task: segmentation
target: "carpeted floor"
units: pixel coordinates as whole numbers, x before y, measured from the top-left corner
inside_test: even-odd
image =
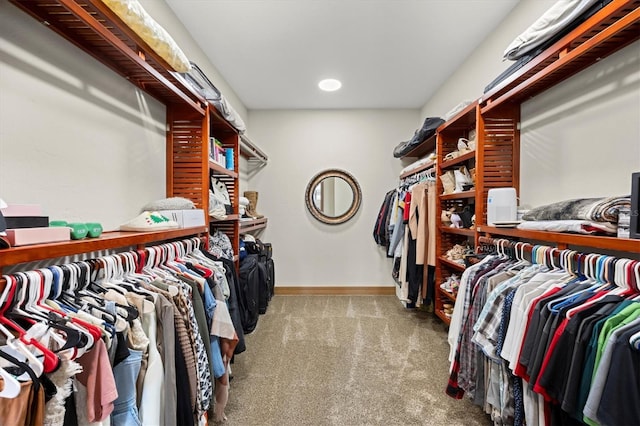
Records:
[[[267,313],[261,316],[256,330],[247,337],[247,351],[236,357],[227,408],[228,426],[271,425],[490,425],[489,417],[466,399],[454,400],[444,393],[448,377],[448,349],[445,326],[430,314],[410,311],[403,308],[395,296],[276,296],[271,302]]]

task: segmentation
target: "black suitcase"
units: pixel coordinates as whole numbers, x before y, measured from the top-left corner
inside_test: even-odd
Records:
[[[275,280],[275,269],[274,262],[272,258],[269,258],[266,263],[267,276],[268,288],[268,297],[270,301],[273,296],[274,294]]]
[[[240,264],[239,273],[240,287],[245,309],[242,316],[242,324],[244,333],[249,334],[254,330],[257,324],[259,316],[259,306],[261,279],[261,274],[259,265],[258,255],[252,254],[248,254]]]

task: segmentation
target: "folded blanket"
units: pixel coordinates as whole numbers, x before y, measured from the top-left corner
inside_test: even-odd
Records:
[[[433,153],[426,157],[420,159],[402,169],[400,173],[401,175],[405,173],[418,168],[430,162],[435,160],[435,153]]]
[[[523,215],[523,220],[528,221],[561,220],[584,220],[588,221],[617,223],[619,210],[624,207],[630,208],[631,204],[629,195],[620,197],[598,198],[572,199],[550,204],[532,209]]]
[[[605,233],[612,234],[617,234],[617,227],[607,222],[597,222],[582,220],[546,220],[544,221],[525,221],[520,223],[516,228],[523,230],[548,231],[553,232],[567,232],[585,234]]]
[[[545,42],[559,32],[569,25],[598,0],[559,0],[529,27],[525,31],[515,38],[511,44],[507,47],[504,53],[504,59],[515,60],[523,56]]]

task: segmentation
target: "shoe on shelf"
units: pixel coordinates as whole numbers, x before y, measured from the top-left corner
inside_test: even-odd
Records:
[[[175,229],[179,228],[179,224],[176,222],[157,212],[145,211],[130,221],[120,226],[120,230],[125,231],[154,231]]]
[[[459,286],[459,278],[454,274],[453,274],[443,283],[440,286],[440,288],[450,293],[456,293]]]
[[[468,251],[468,247],[463,245],[455,244],[451,249],[446,252],[446,258],[451,261],[459,263],[464,264],[464,254]]]

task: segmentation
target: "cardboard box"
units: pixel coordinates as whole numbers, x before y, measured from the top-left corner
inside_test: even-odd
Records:
[[[40,205],[28,204],[10,204],[5,208],[1,209],[2,213],[5,217],[20,216],[43,216],[42,209]]]
[[[176,221],[180,226],[180,228],[186,228],[204,226],[206,225],[204,210],[200,209],[191,209],[187,210],[165,210],[158,212],[170,219]]]
[[[49,216],[5,216],[7,229],[31,228],[44,227],[49,227]]]
[[[12,246],[19,246],[36,244],[40,244],[70,240],[70,228],[66,227],[42,227],[38,228],[8,229],[6,230],[7,236]]]

